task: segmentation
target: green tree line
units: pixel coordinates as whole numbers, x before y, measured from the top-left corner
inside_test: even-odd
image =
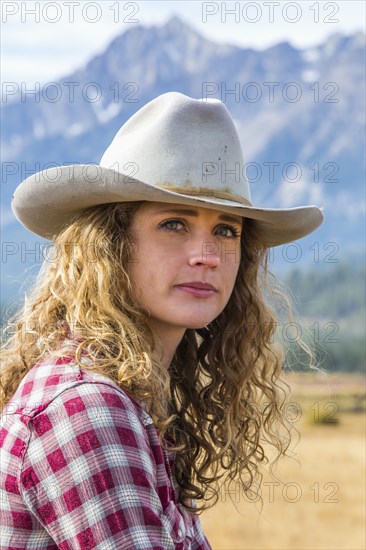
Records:
[[[337,371],[360,372],[364,370],[365,362],[365,265],[356,265],[351,261],[330,265],[326,269],[303,271],[295,268],[288,273],[284,281],[294,297],[301,321],[301,330],[296,326],[292,332],[293,338],[290,331],[280,333],[280,338],[284,342],[289,353],[288,364],[294,370],[303,370],[306,359],[304,352],[296,344],[296,328],[314,352],[319,366],[329,372]]]

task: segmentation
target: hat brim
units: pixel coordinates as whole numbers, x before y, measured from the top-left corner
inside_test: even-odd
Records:
[[[24,180],[15,191],[12,202],[12,209],[17,219],[28,229],[40,236],[51,240],[80,213],[87,208],[98,205],[119,202],[148,201],[174,203],[218,210],[256,220],[259,234],[266,246],[275,246],[299,239],[314,231],[323,221],[322,209],[315,205],[276,209],[247,206],[237,202],[213,197],[194,196],[161,188],[139,180],[132,176],[96,165],[71,165],[56,167],[39,172]]]

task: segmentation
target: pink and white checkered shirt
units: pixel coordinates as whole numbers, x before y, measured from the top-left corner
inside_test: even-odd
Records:
[[[47,549],[76,550],[149,549],[160,550],[179,549],[205,550],[212,549],[203,533],[198,516],[190,514],[177,502],[178,488],[172,473],[175,454],[162,449],[152,420],[143,407],[108,377],[81,370],[71,356],[65,355],[55,360],[45,360],[33,367],[22,380],[15,394],[2,412],[0,436],[1,456],[0,463],[1,549],[14,550]]]

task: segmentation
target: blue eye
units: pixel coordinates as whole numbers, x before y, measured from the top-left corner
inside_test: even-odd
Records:
[[[221,236],[234,239],[239,237],[240,236],[238,231],[235,227],[228,225],[222,225],[218,228],[217,232],[221,232]]]
[[[183,223],[179,220],[175,219],[172,219],[161,222],[159,225],[163,230],[168,231],[173,231],[171,232],[177,231],[182,228],[178,228],[177,225],[183,226]]]

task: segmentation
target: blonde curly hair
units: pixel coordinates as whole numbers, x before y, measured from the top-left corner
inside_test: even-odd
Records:
[[[268,250],[257,235],[255,221],[244,218],[240,266],[232,295],[222,313],[203,329],[187,329],[168,370],[153,357],[154,339],[143,310],[133,301],[127,267],[134,250],[129,231],[133,215],[143,202],[103,204],[86,210],[54,238],[56,261],[44,261],[37,282],[22,308],[7,324],[11,333],[1,351],[0,393],[2,410],[11,399],[24,376],[37,363],[50,354],[59,354],[63,343],[72,334],[75,344],[75,359],[82,369],[96,371],[111,378],[138,400],[143,401],[157,428],[162,445],[176,451],[175,476],[180,487],[180,501],[191,511],[190,498],[200,501],[195,512],[214,506],[219,497],[220,481],[240,483],[245,494],[253,494],[254,481],[261,480],[259,465],[267,462],[264,444],[270,443],[277,452],[274,462],[287,451],[291,440],[290,431],[283,412],[289,387],[281,378],[285,350],[275,339],[276,311],[265,299],[265,292],[272,296],[275,304],[280,300],[287,304],[291,315],[290,300],[268,269]],[[312,352],[301,338],[298,343],[308,356],[312,366]],[[81,357],[85,353],[93,359],[92,364],[86,366]]]

